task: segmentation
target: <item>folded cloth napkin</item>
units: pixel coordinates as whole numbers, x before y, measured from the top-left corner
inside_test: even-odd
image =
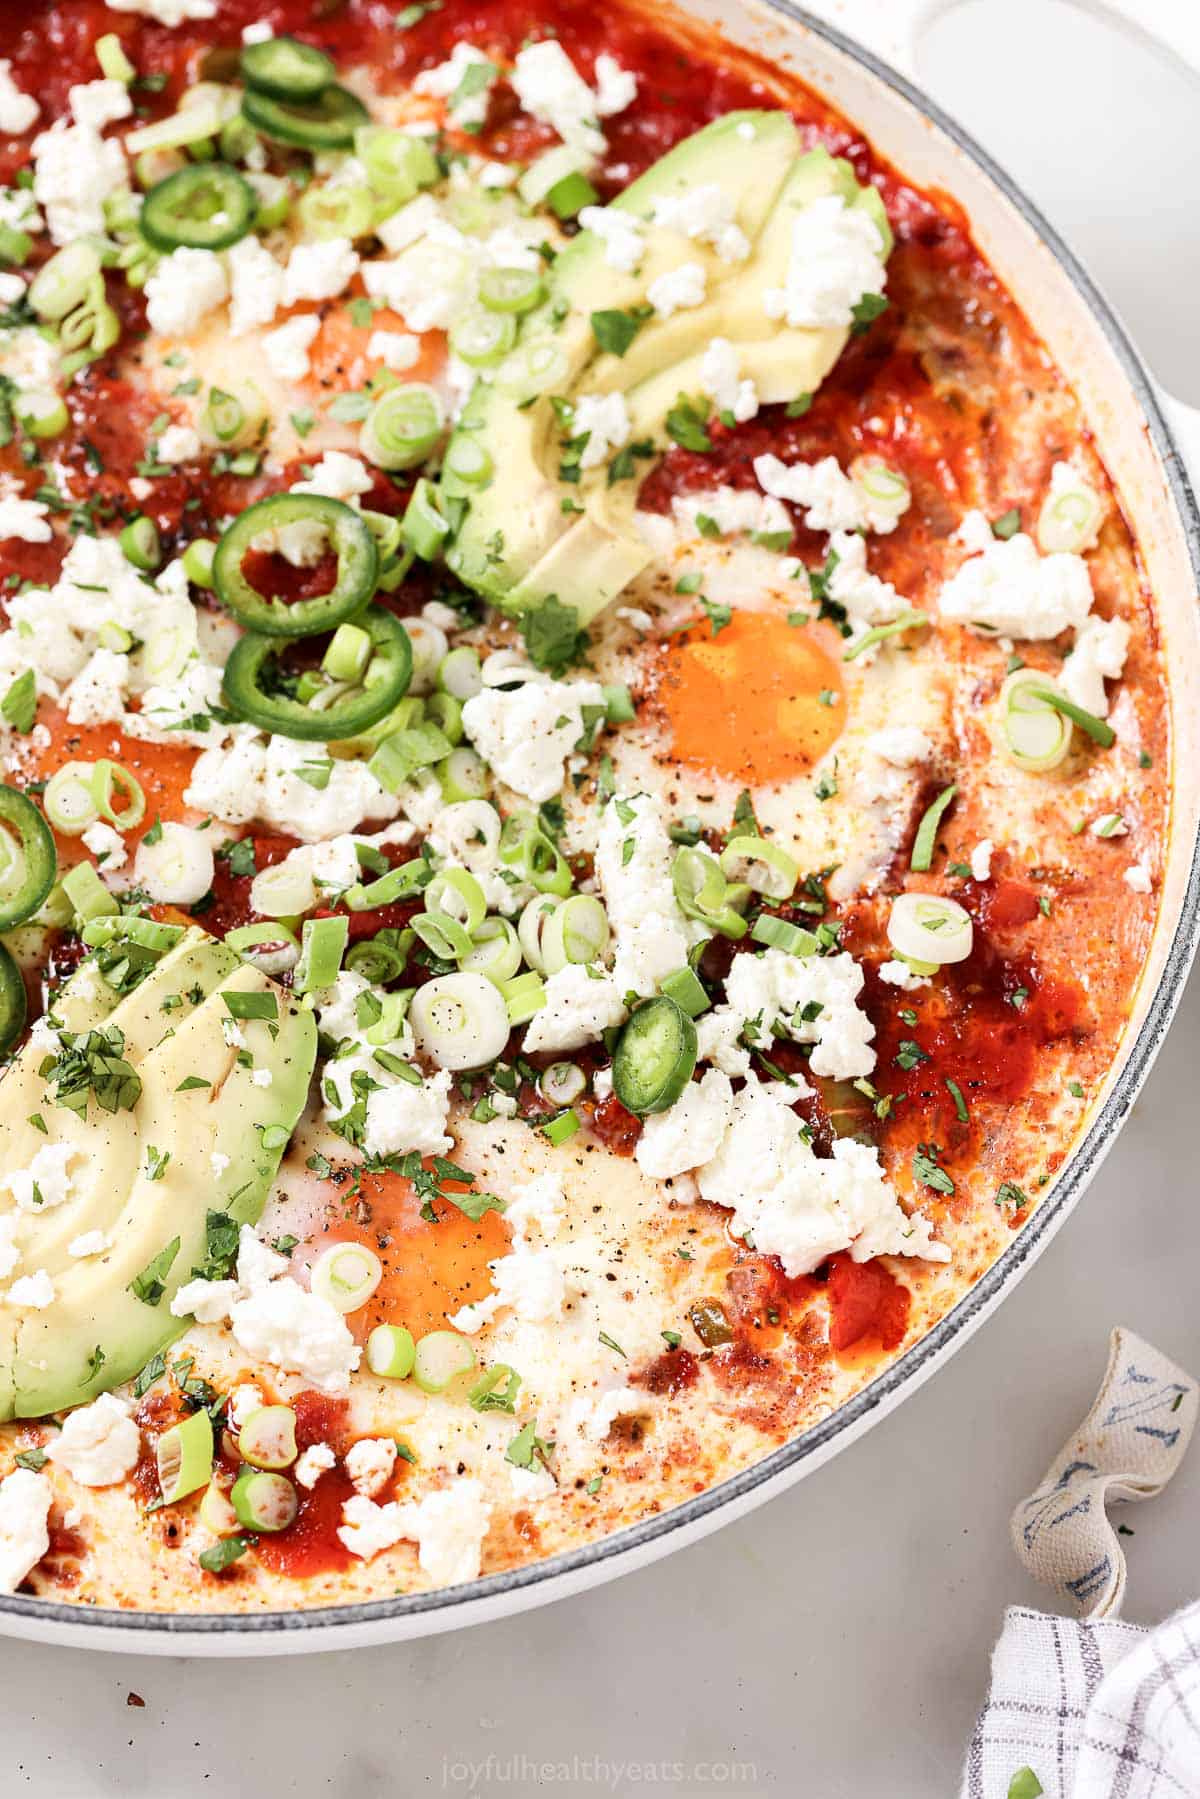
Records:
[[[966,1799],[1158,1799],[1200,1798],[1200,1604],[1190,1605],[1152,1632],[1116,1620],[1125,1587],[1125,1554],[1104,1510],[1106,1499],[1144,1500],[1158,1492],[1178,1467],[1196,1422],[1198,1389],[1192,1378],[1130,1331],[1114,1331],[1104,1382],[1087,1418],[1055,1459],[1035,1492],[1017,1506],[1012,1519],[1013,1544],[1029,1571],[1086,1615],[1077,1621],[1017,1608],[1010,1610],[993,1656],[991,1688],[969,1748],[961,1799]]]

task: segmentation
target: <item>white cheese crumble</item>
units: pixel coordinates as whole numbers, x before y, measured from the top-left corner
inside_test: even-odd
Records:
[[[711,522],[722,535],[746,534],[791,535],[793,527],[791,517],[780,502],[750,488],[737,488],[723,484],[708,492],[681,494],[673,497],[672,510],[677,523],[699,536],[703,534],[699,521]]]
[[[293,1470],[293,1475],[297,1484],[310,1491],[316,1484],[321,1475],[335,1466],[336,1457],[330,1445],[324,1442],[320,1442],[311,1446],[303,1451],[297,1461]]]
[[[364,1143],[367,1154],[381,1156],[416,1152],[422,1155],[445,1155],[453,1146],[453,1140],[446,1127],[451,1095],[451,1074],[445,1070],[439,1070],[416,1083],[399,1078],[368,1095]],[[370,1057],[370,1074],[376,1080],[389,1071],[379,1069]]]
[[[315,314],[300,314],[261,338],[261,348],[272,373],[281,380],[295,382],[306,378],[310,368],[309,350],[320,329],[320,318]]]
[[[272,321],[281,302],[283,286],[283,269],[257,236],[250,234],[237,242],[226,254],[230,294],[230,329],[233,336],[241,336]]]
[[[48,521],[49,506],[42,502],[9,495],[0,497],[0,540],[15,539],[30,543],[43,543],[52,540],[53,530]]]
[[[39,1148],[26,1169],[14,1171],[0,1178],[0,1184],[7,1188],[19,1210],[34,1215],[43,1213],[65,1202],[73,1193],[73,1179],[68,1173],[69,1164],[78,1157],[79,1152],[75,1145],[63,1142],[48,1143]]]
[[[859,481],[844,472],[834,457],[827,457],[814,464],[797,463],[788,465],[769,452],[756,458],[754,464],[755,476],[766,493],[806,509],[805,524],[810,530],[837,533],[871,530],[884,533],[894,530],[900,516],[894,505],[877,504]]]
[[[893,767],[902,768],[918,764],[928,759],[933,749],[933,743],[919,727],[902,725],[885,727],[866,738],[865,750]]]
[[[294,246],[284,270],[282,300],[283,306],[290,306],[300,301],[320,301],[335,298],[343,292],[358,271],[359,259],[351,241],[346,238],[335,237],[311,243],[301,243]]]
[[[403,1539],[417,1542],[419,1565],[437,1587],[477,1578],[481,1565],[483,1543],[492,1514],[480,1483],[472,1477],[463,1477],[415,1502],[392,1502],[382,1507],[357,1494],[345,1502],[339,1538],[351,1553],[367,1559]]]
[[[620,449],[628,440],[631,428],[624,395],[619,392],[604,394],[589,394],[581,396],[574,405],[571,427],[572,439],[586,435],[587,439],[580,456],[580,466],[585,469],[597,466],[605,462],[613,450]]]
[[[47,1446],[47,1457],[83,1485],[91,1487],[109,1486],[124,1480],[136,1464],[140,1453],[140,1430],[131,1416],[132,1404],[112,1393],[104,1393],[90,1404],[68,1412],[59,1435]]]
[[[1105,681],[1118,679],[1122,675],[1131,635],[1130,625],[1122,618],[1103,619],[1090,614],[1077,630],[1072,650],[1063,663],[1059,679],[1062,689],[1075,704],[1102,718],[1108,716],[1109,704]]]
[[[101,819],[87,828],[81,835],[81,842],[96,859],[98,865],[106,876],[119,872],[126,864],[128,859],[125,843],[120,833]]]
[[[839,1080],[867,1077],[875,1068],[874,1025],[857,1004],[865,982],[862,968],[847,951],[831,956],[799,957],[779,948],[769,948],[760,955],[747,952],[736,955],[725,981],[726,1003],[698,1019],[699,1052],[730,1076],[745,1075],[750,1069],[750,1051],[738,1043],[739,1036],[758,1048],[769,1047],[774,1027],[779,1027],[796,1042],[814,1044],[808,1063],[813,1073]],[[802,1097],[808,1086],[796,1075],[796,1097]]]
[[[420,358],[421,350],[420,339],[413,334],[386,330],[374,330],[368,340],[367,355],[370,360],[381,361],[389,371],[400,373],[412,368]]]
[[[77,124],[99,132],[109,124],[129,116],[134,108],[127,86],[115,79],[99,79],[88,83],[72,85],[68,91],[68,100],[71,112]]]
[[[976,549],[943,587],[938,604],[942,619],[960,622],[987,636],[1001,635],[1022,640],[1050,639],[1068,628],[1081,628],[1091,609],[1093,595],[1088,566],[1077,554],[1061,552],[1041,557],[1032,539],[1020,532],[1006,540],[996,539],[982,514],[968,514],[960,530],[967,547]]]
[[[563,782],[565,762],[584,733],[583,706],[604,708],[603,688],[595,681],[527,681],[515,689],[485,687],[463,705],[463,727],[470,742],[500,780],[526,798],[540,804],[556,796]]]
[[[682,192],[659,197],[654,204],[654,224],[661,228],[674,231],[692,240],[709,244],[723,262],[737,262],[745,260],[750,250],[749,240],[736,222],[737,199],[714,183],[685,188]]]
[[[606,904],[615,943],[613,978],[616,992],[622,996],[631,991],[645,997],[656,992],[662,978],[685,964],[694,937],[676,903],[670,874],[675,852],[668,834],[660,800],[645,794],[628,799],[614,797],[603,810],[594,870]],[[697,929],[695,940],[706,933]]]
[[[39,103],[35,99],[18,88],[12,74],[11,59],[0,59],[0,134],[11,136],[23,135],[32,128],[40,113]]]
[[[183,464],[199,457],[201,450],[201,440],[196,430],[189,425],[173,424],[164,429],[154,445],[155,454],[158,460],[167,465]]]
[[[76,1236],[68,1242],[68,1254],[74,1258],[88,1258],[102,1253],[110,1247],[111,1239],[108,1233],[101,1229],[94,1229]]]
[[[180,247],[161,259],[146,282],[147,318],[152,331],[167,338],[185,338],[195,331],[206,314],[224,301],[228,293],[228,280],[222,259],[210,250]]]
[[[579,215],[580,226],[591,232],[603,242],[605,260],[607,266],[631,275],[637,268],[646,249],[640,221],[631,214],[618,209],[590,206],[582,209]]]
[[[811,1271],[830,1255],[845,1249],[859,1262],[881,1254],[910,1254],[940,1261],[949,1260],[949,1249],[932,1239],[930,1223],[919,1212],[907,1217],[885,1177],[875,1148],[845,1137],[836,1140],[831,1158],[817,1158],[804,1138],[802,1122],[790,1108],[788,1089],[750,1077],[734,1099],[732,1121],[718,1153],[700,1169],[697,1178],[702,1198],[733,1210],[730,1228],[736,1235],[751,1235],[759,1253],[778,1256],[789,1279]]]
[[[667,1180],[707,1162],[716,1154],[732,1116],[733,1096],[729,1078],[717,1069],[709,1069],[699,1082],[690,1082],[676,1102],[664,1112],[646,1117],[634,1155],[640,1168],[651,1178]]]
[[[627,1014],[621,989],[612,977],[589,965],[569,964],[545,981],[545,1002],[527,1026],[524,1047],[527,1053],[542,1052],[560,1053],[580,1048],[600,1038],[606,1030],[623,1022]]]
[[[344,1467],[357,1493],[373,1499],[391,1480],[397,1457],[396,1443],[390,1438],[367,1438],[355,1442],[344,1457]]]
[[[551,126],[563,140],[592,156],[601,156],[606,144],[597,122],[602,112],[598,96],[579,74],[560,42],[552,38],[528,45],[518,52],[509,80],[522,109],[532,117]],[[611,110],[620,110],[632,100],[632,94]],[[613,77],[608,78],[609,95],[614,98]]]
[[[18,1278],[3,1296],[4,1302],[13,1307],[20,1309],[43,1310],[53,1303],[55,1296],[55,1288],[52,1278],[45,1269],[39,1269],[35,1273]]]
[[[43,1473],[19,1467],[13,1469],[0,1483],[0,1593],[13,1594],[49,1549],[48,1517],[53,1495],[51,1483]]]
[[[484,1299],[461,1308],[450,1320],[454,1328],[467,1334],[474,1334],[490,1322],[502,1308],[511,1307],[518,1319],[524,1324],[548,1324],[562,1317],[566,1296],[565,1277],[556,1252],[550,1247],[534,1249],[523,1242],[517,1242],[510,1253],[489,1263],[494,1291]]]
[[[784,287],[764,291],[763,306],[768,318],[785,320],[790,327],[845,328],[852,324],[854,308],[867,293],[882,293],[886,282],[883,238],[874,220],[863,209],[847,207],[842,196],[821,197],[800,210],[794,222]]]
[[[878,969],[878,976],[881,981],[902,991],[914,991],[930,985],[929,977],[917,975],[907,962],[895,958],[883,962]]]
[[[994,841],[987,837],[975,845],[970,856],[970,865],[972,880],[982,883],[990,879],[992,871],[992,859],[995,848]]]
[[[1150,870],[1144,862],[1139,861],[1128,866],[1123,873],[1123,880],[1133,893],[1148,894],[1153,890],[1153,878]]]
[[[448,60],[419,74],[413,82],[413,91],[446,100],[448,113],[453,124],[464,131],[479,131],[486,121],[490,102],[490,89],[498,73],[497,68],[484,53],[470,43],[460,41],[455,44]],[[469,75],[472,68],[481,71],[477,76]]]
[[[699,384],[701,391],[713,399],[719,414],[728,414],[739,424],[755,417],[759,409],[759,400],[753,379],[741,378],[739,353],[727,338],[717,337],[710,341],[702,358]]]
[[[209,20],[216,15],[216,0],[109,0],[110,9],[114,11],[141,14],[168,28],[175,28],[184,22]]]
[[[707,287],[707,276],[704,267],[697,263],[685,263],[658,276],[647,288],[647,299],[661,319],[670,319],[677,311],[698,307],[705,302]]]
[[[120,142],[105,139],[92,127],[59,120],[51,130],[41,133],[32,143],[35,160],[34,196],[44,211],[49,234],[57,245],[65,245],[84,235],[104,233],[104,202],[127,184],[126,160]]]

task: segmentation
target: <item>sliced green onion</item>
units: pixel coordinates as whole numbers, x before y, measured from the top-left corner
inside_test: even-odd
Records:
[[[280,1470],[289,1466],[297,1458],[296,1413],[291,1407],[284,1405],[266,1405],[257,1409],[240,1425],[237,1435],[239,1453],[244,1460],[259,1469]]]
[[[381,1323],[371,1331],[366,1342],[366,1362],[371,1372],[381,1378],[399,1380],[405,1379],[412,1373],[415,1360],[415,1343],[411,1332],[405,1327]]]
[[[213,562],[217,544],[211,539],[196,539],[189,543],[183,553],[182,562],[185,575],[192,584],[210,590],[214,587]]]
[[[265,232],[277,229],[286,221],[290,213],[292,201],[292,192],[286,179],[266,172],[248,171],[246,178],[254,190],[258,201],[256,225],[259,230]]]
[[[93,765],[77,762],[64,764],[50,779],[43,795],[45,815],[54,829],[66,835],[77,836],[99,819],[99,809],[92,789]]]
[[[489,451],[476,439],[459,432],[452,440],[447,451],[444,464],[445,471],[468,487],[485,487],[490,481],[494,472],[494,460]]]
[[[457,961],[470,953],[472,947],[470,934],[456,919],[444,913],[427,910],[414,915],[410,921],[410,926],[418,938],[439,961]]]
[[[539,1078],[539,1087],[543,1096],[552,1106],[561,1107],[571,1106],[586,1090],[588,1083],[587,1075],[577,1063],[566,1061],[551,1064],[543,1070]]]
[[[547,835],[532,812],[519,811],[511,814],[504,824],[499,843],[499,857],[502,863],[517,873],[519,878],[529,882],[540,891],[566,895],[570,890],[572,880],[570,867],[556,845]]]
[[[662,994],[638,1007],[623,1028],[613,1056],[612,1071],[614,1094],[627,1109],[639,1117],[663,1111],[674,1103],[689,1082],[697,1060],[697,1035],[694,1022],[674,1000]]]
[[[312,909],[316,903],[316,891],[310,870],[304,859],[288,857],[281,862],[261,870],[254,876],[250,891],[250,903],[255,912],[269,919],[294,918]]]
[[[944,814],[957,794],[957,784],[952,784],[941,792],[926,810],[917,829],[910,858],[910,867],[917,872],[929,871],[932,863],[938,829]]]
[[[119,534],[118,541],[126,560],[142,572],[150,572],[157,568],[161,560],[161,543],[157,527],[151,518],[141,515],[128,523]]]
[[[102,260],[100,251],[93,239],[81,238],[53,254],[35,276],[27,292],[28,303],[39,318],[52,323],[62,321],[88,298],[93,280],[101,275]]]
[[[425,702],[426,715],[448,742],[456,746],[460,744],[463,736],[462,705],[449,694],[440,691],[429,695]]]
[[[62,888],[77,917],[84,922],[106,915],[116,915],[119,911],[118,901],[107,890],[92,864],[82,862],[69,869],[62,879]]]
[[[468,934],[473,935],[484,919],[487,908],[483,891],[478,881],[465,868],[449,865],[440,870],[426,887],[424,896],[427,908],[448,913],[464,925]]]
[[[568,1108],[541,1126],[543,1134],[548,1142],[555,1146],[559,1146],[570,1139],[580,1129],[581,1121],[577,1113],[572,1108]]]
[[[438,765],[437,772],[444,798],[448,804],[475,803],[488,792],[490,778],[487,766],[475,751],[464,745],[455,748],[447,758]]]
[[[136,77],[136,69],[125,53],[119,37],[114,33],[107,33],[97,39],[94,46],[98,63],[103,76],[128,86]]]
[[[433,723],[422,723],[391,733],[379,746],[368,762],[368,768],[377,781],[390,793],[397,794],[417,772],[440,762],[450,755],[453,746]]]
[[[228,1491],[214,1479],[209,1484],[201,1500],[197,1515],[201,1525],[216,1537],[226,1535],[237,1529],[238,1519],[230,1501]]]
[[[496,1059],[504,1050],[511,1026],[504,999],[499,989],[482,974],[461,971],[429,980],[415,991],[409,1015],[417,1047],[439,1066],[454,1071],[478,1067]]]
[[[546,972],[543,950],[543,935],[550,918],[561,902],[558,897],[539,894],[525,905],[518,926],[518,939],[525,958],[533,969],[541,973]]]
[[[208,1484],[212,1473],[214,1450],[212,1423],[207,1411],[202,1408],[170,1428],[158,1438],[156,1446],[156,1465],[163,1501],[173,1505]]]
[[[575,171],[558,180],[545,195],[545,204],[563,221],[573,219],[586,207],[598,204],[601,198],[590,181],[581,172]]]
[[[294,979],[294,989],[300,993],[324,991],[336,981],[348,940],[349,920],[344,914],[333,917],[305,920],[302,929],[301,952]]]
[[[529,1021],[546,1003],[546,994],[543,981],[536,972],[527,971],[500,985],[499,991],[506,1007],[508,1023],[514,1028]]]
[[[440,688],[462,703],[479,693],[483,686],[480,659],[477,651],[469,646],[462,646],[451,651],[442,658],[437,671],[437,681]]]
[[[467,311],[453,326],[450,333],[450,348],[470,367],[487,368],[497,366],[513,348],[517,334],[517,321],[513,315],[482,309]]]
[[[899,471],[892,468],[879,457],[863,455],[858,457],[851,463],[849,472],[854,483],[869,499],[877,511],[881,510],[897,521],[909,506],[911,499],[911,486],[906,477]]]
[[[413,988],[379,995],[380,1015],[374,1024],[367,1027],[365,1034],[367,1042],[373,1046],[384,1047],[395,1042],[401,1037],[411,1000]],[[411,940],[411,933],[404,933],[406,939]]]
[[[698,846],[686,846],[677,853],[672,866],[672,883],[677,903],[685,916],[700,920],[722,935],[735,940],[746,934],[747,925],[738,908],[749,896],[749,888],[742,884],[730,885],[720,864],[708,851]]]
[[[340,238],[353,240],[372,234],[376,220],[376,200],[367,185],[343,182],[309,186],[298,202],[298,213],[305,238],[318,241]]]
[[[973,942],[973,924],[970,914],[958,903],[948,898],[926,893],[909,892],[900,895],[893,901],[887,927],[889,941],[900,957],[908,961],[937,966],[964,961],[970,955]]]
[[[40,440],[58,436],[68,429],[70,419],[66,404],[58,394],[43,390],[23,389],[18,391],[14,403],[19,423],[28,435]]]
[[[244,406],[236,396],[216,387],[210,387],[202,419],[203,428],[221,445],[232,444],[244,430],[246,415]]]
[[[182,926],[164,924],[148,918],[130,915],[110,915],[93,919],[82,925],[79,933],[81,940],[90,947],[98,947],[119,939],[156,954],[163,954],[175,947],[185,933]]]
[[[849,662],[856,659],[869,649],[901,633],[927,625],[931,622],[928,615],[916,610],[907,610],[894,621],[874,627],[843,651],[843,661]]]
[[[375,1292],[383,1277],[383,1266],[377,1254],[365,1245],[349,1242],[342,1242],[329,1246],[313,1263],[310,1276],[312,1291],[325,1299],[341,1313],[349,1313],[360,1309]]]
[[[359,626],[343,622],[337,628],[323,656],[321,667],[332,679],[354,684],[361,681],[371,657],[373,647],[370,635]]]
[[[540,337],[521,344],[502,362],[496,373],[495,382],[498,389],[524,403],[541,394],[561,387],[569,375],[569,362],[565,349],[552,337]]]
[[[1099,496],[1069,463],[1059,462],[1054,467],[1051,486],[1040,511],[1036,527],[1038,543],[1044,553],[1081,553],[1095,544],[1103,514],[1103,506]]]
[[[796,956],[807,957],[816,954],[820,947],[819,940],[813,932],[770,914],[762,913],[755,921],[751,933],[752,939],[769,947],[776,947]]]
[[[434,489],[423,476],[415,483],[403,519],[401,529],[403,540],[418,558],[424,561],[434,560],[449,533],[449,527],[438,508]]]
[[[146,816],[146,802],[144,792],[136,778],[121,765],[108,759],[102,759],[96,763],[91,783],[93,793],[100,816],[119,830],[126,831],[136,828]]]
[[[692,968],[685,966],[670,973],[660,983],[660,991],[674,1002],[693,1019],[705,1012],[711,1004],[710,997]]]
[[[230,1497],[238,1521],[246,1528],[265,1533],[279,1532],[290,1526],[298,1513],[298,1498],[292,1482],[280,1473],[246,1469],[235,1482]]]
[[[252,924],[235,928],[225,933],[224,942],[240,956],[264,973],[274,978],[295,967],[300,955],[300,943],[292,931],[278,922]]]
[[[459,961],[463,970],[482,974],[499,986],[512,979],[517,973],[521,964],[521,946],[515,930],[507,919],[497,916],[485,918],[472,935],[472,947]]]
[[[355,154],[364,167],[372,189],[394,209],[412,199],[420,189],[435,184],[441,175],[433,150],[426,141],[409,133],[376,125],[362,125],[356,131],[354,137]]]
[[[1032,697],[1040,698],[1079,727],[1100,746],[1107,748],[1112,746],[1116,739],[1115,732],[1105,721],[1076,704],[1048,683],[1044,681],[1031,689]]]
[[[545,920],[542,926],[539,945],[545,972],[550,976],[571,964],[586,964],[600,961],[608,947],[610,932],[608,916],[602,903],[591,895],[575,895],[565,899]]]
[[[224,120],[222,105],[213,97],[204,96],[185,105],[175,115],[129,132],[124,139],[124,147],[129,154],[139,156],[144,152],[185,148],[218,136]]]
[[[520,176],[517,183],[517,192],[527,205],[535,208],[541,204],[554,186],[572,172],[583,172],[592,166],[593,159],[585,152],[566,144],[560,144],[538,156]]]
[[[412,468],[425,461],[437,443],[444,427],[444,414],[438,394],[429,385],[415,383],[387,389],[373,404],[360,433],[359,446],[364,456],[378,467],[391,471]]]
[[[414,896],[420,891],[421,883],[428,871],[428,865],[423,858],[416,858],[393,869],[371,884],[350,888],[344,898],[351,911],[374,910]]]
[[[416,1384],[424,1393],[435,1394],[444,1392],[452,1383],[475,1371],[477,1360],[473,1346],[466,1337],[452,1331],[440,1330],[426,1334],[416,1343],[412,1374]]]
[[[794,890],[799,873],[797,861],[780,847],[757,835],[739,835],[730,839],[720,857],[720,868],[730,880],[747,883],[751,889],[777,901],[787,900]]]
[[[496,313],[520,315],[535,309],[545,299],[546,289],[540,275],[534,271],[515,268],[493,268],[482,271],[479,278],[479,297],[483,306]]]

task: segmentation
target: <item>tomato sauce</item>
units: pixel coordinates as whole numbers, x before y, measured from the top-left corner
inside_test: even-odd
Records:
[[[857,1264],[848,1256],[838,1255],[830,1262],[827,1286],[830,1311],[829,1339],[831,1348],[836,1355],[868,1346],[868,1339],[884,1352],[897,1349],[905,1337],[912,1295],[883,1262],[876,1260]]]

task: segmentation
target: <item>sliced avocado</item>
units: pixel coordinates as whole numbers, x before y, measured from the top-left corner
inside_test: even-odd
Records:
[[[728,337],[738,347],[741,375],[753,380],[762,403],[778,403],[815,390],[838,358],[849,334],[845,328],[805,329],[773,324],[764,311],[763,292],[784,285],[797,210],[831,193],[871,213],[890,253],[892,237],[878,192],[860,187],[849,164],[820,148],[803,154],[792,118],[781,111],[729,114],[678,145],[612,202],[611,210],[630,213],[648,224],[642,261],[632,274],[608,265],[604,243],[591,231],[582,231],[554,262],[547,301],[525,319],[517,348],[489,381],[478,381],[455,433],[490,451],[493,473],[483,490],[447,472],[441,479],[449,516],[462,515],[446,559],[462,580],[509,613],[520,613],[553,595],[587,623],[630,583],[651,558],[634,525],[637,480],[611,481],[603,464],[566,483],[559,475],[565,436],[560,409],[585,394],[624,393],[634,442],[667,449],[666,419],[679,394],[698,395],[702,358],[714,337]],[[659,199],[702,186],[717,186],[736,203],[736,221],[752,247],[743,261],[722,261],[711,247],[649,222]],[[644,322],[623,355],[601,351],[592,326],[592,313],[643,308],[653,280],[684,262],[700,262],[708,278],[704,304]],[[650,460],[638,460],[639,476],[649,472]]]
[[[130,1024],[127,1053],[143,1086],[134,1106],[108,1114],[89,1101],[84,1122],[51,1101],[40,1108],[50,1136],[39,1132],[29,1151],[25,1111],[10,1089],[28,1050],[0,1086],[0,1141],[24,1146],[6,1165],[22,1167],[46,1140],[71,1140],[82,1152],[71,1171],[76,1189],[68,1200],[42,1216],[21,1214],[16,1239],[21,1252],[17,1275],[44,1268],[54,1283],[54,1299],[42,1311],[0,1308],[0,1417],[37,1416],[78,1404],[128,1379],[188,1325],[170,1314],[170,1300],[179,1287],[209,1265],[209,1213],[222,1213],[238,1224],[259,1218],[286,1143],[307,1100],[317,1041],[313,1018],[270,980],[199,931],[180,944],[109,1017]],[[253,1066],[239,1062],[240,1046],[225,1042],[226,993],[273,995],[276,1019],[237,1022]],[[111,1247],[92,1257],[70,1257],[68,1244],[94,1229],[107,1233]],[[183,1007],[173,1004],[185,971],[191,978]],[[270,1086],[255,1085],[252,1074],[269,1070]],[[229,1158],[221,1173],[214,1170],[213,1153]]]

